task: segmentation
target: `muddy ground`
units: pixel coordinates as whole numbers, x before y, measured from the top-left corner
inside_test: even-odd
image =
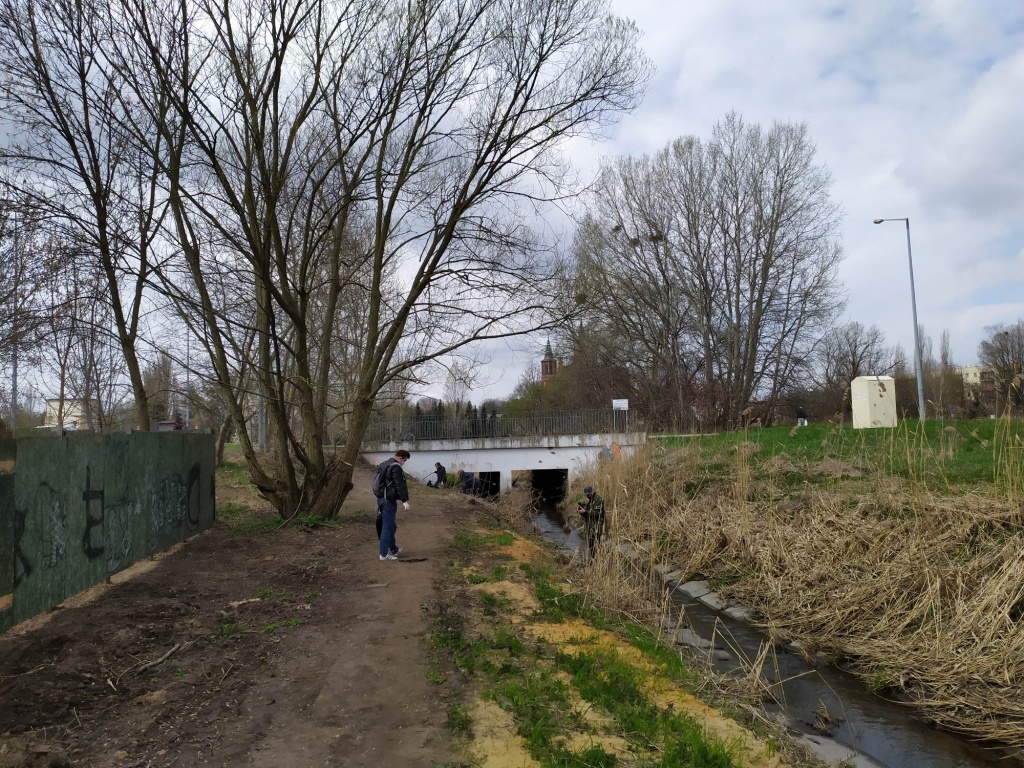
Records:
[[[453,493],[415,489],[410,512],[399,512],[398,542],[415,562],[379,562],[368,469],[361,469],[337,526],[312,530],[290,527],[266,534],[238,535],[222,524],[135,570],[143,571],[22,625],[0,637],[0,766],[85,766],[107,768],[186,766],[438,766],[452,761],[444,711],[451,689],[427,682],[427,641],[445,549],[460,521],[473,514],[468,500]]]

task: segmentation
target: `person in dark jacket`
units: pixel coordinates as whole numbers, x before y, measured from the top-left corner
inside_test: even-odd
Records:
[[[587,486],[582,490],[587,501],[578,503],[578,513],[583,517],[584,525],[584,533],[588,554],[588,562],[592,562],[596,553],[597,544],[600,538],[606,531],[605,505],[602,497],[594,491],[593,486]]]
[[[405,510],[409,509],[409,495],[403,466],[410,457],[410,452],[400,449],[390,458],[380,463],[374,478],[373,491],[377,501],[378,514],[381,522],[379,538],[379,557],[380,561],[397,560],[402,553],[395,540],[395,534],[397,527],[397,504],[401,501]]]
[[[476,480],[474,473],[461,470],[458,471],[458,481],[462,493],[471,495],[473,494]]]
[[[807,426],[808,422],[808,417],[803,405],[799,405],[796,410],[797,424],[798,427]]]
[[[435,487],[447,487],[447,469],[439,462],[435,462],[436,478]]]

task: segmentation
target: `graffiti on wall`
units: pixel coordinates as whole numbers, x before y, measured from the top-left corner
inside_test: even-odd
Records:
[[[14,587],[18,586],[33,573],[32,565],[26,553],[21,546],[25,534],[27,511],[15,509],[13,513],[13,542],[14,564]]]
[[[146,556],[165,549],[214,522],[213,469],[213,435],[140,435],[88,436],[19,439],[16,449],[19,463],[12,462],[3,487],[5,509],[0,530],[0,551],[4,556],[2,576],[13,589],[0,589],[0,600],[7,599],[7,608],[0,609],[0,624],[20,621],[39,613]]]

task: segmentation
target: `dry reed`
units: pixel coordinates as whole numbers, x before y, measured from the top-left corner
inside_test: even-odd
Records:
[[[1024,468],[1023,447],[1006,438],[993,446],[999,468],[993,486],[955,497],[933,493],[924,486],[922,470],[902,479],[876,474],[856,482],[857,493],[844,491],[841,479],[826,487],[809,484],[797,493],[777,486],[773,470],[792,466],[788,456],[754,467],[749,443],[737,446],[727,476],[707,474],[699,451],[649,449],[626,461],[599,465],[585,478],[604,494],[615,539],[644,544],[640,563],[618,556],[599,557],[587,582],[605,604],[627,606],[630,613],[660,602],[643,572],[658,562],[672,563],[688,577],[698,575],[723,582],[722,594],[755,610],[772,638],[798,641],[810,653],[822,650],[840,659],[879,691],[899,692],[935,724],[1024,750]],[[925,465],[924,448],[909,441],[889,449],[911,467]],[[850,477],[871,471],[866,467],[851,467]]]

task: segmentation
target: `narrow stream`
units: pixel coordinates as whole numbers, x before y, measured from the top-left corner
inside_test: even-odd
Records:
[[[999,766],[1007,768],[1023,764],[998,750],[988,750],[954,734],[938,730],[913,717],[907,707],[871,693],[860,680],[835,667],[813,667],[801,655],[779,649],[764,665],[763,676],[771,683],[781,682],[783,711],[790,726],[821,759],[836,761],[844,759],[851,765],[868,768],[978,768]],[[712,662],[715,672],[728,673],[740,670],[744,665],[738,659],[753,660],[767,638],[764,633],[744,622],[733,619],[689,597],[681,596],[676,603],[684,606],[692,629],[705,640],[713,640],[723,659]],[[539,502],[534,522],[543,536],[569,551],[575,551],[581,545],[578,531],[567,534],[562,530],[563,520],[555,504]],[[815,727],[816,714],[824,707],[834,724],[825,737]]]

